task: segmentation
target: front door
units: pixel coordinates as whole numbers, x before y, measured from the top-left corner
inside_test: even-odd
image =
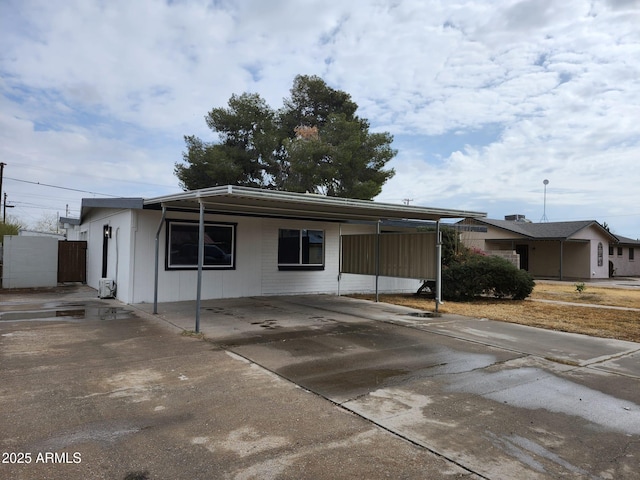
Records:
[[[516,245],[516,253],[519,254],[520,258],[520,269],[526,270],[527,271],[529,270],[528,255],[528,245]]]

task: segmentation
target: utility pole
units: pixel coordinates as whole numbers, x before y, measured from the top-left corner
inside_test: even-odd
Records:
[[[6,223],[6,210],[7,208],[11,208],[15,207],[13,205],[7,206],[7,194],[5,191],[4,196],[3,215],[3,223]]]
[[[2,186],[3,174],[4,166],[7,164],[3,162],[0,162],[0,198],[2,198]],[[3,223],[5,223],[4,218],[3,216]]]

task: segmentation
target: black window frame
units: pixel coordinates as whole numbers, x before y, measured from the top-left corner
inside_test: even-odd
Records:
[[[609,256],[613,256],[614,254],[614,246],[610,244],[609,247]]]
[[[198,266],[197,257],[197,244],[199,225],[199,221],[167,219],[166,222],[166,229],[165,270],[169,271],[190,270],[197,270]],[[193,228],[195,234],[195,263],[172,263],[172,257],[173,251],[171,238],[174,225],[188,226]],[[225,255],[230,255],[229,263],[217,264],[208,263],[203,264],[203,270],[236,270],[236,258],[237,250],[236,246],[237,240],[237,223],[221,222],[213,222],[209,221],[204,223],[205,235],[208,229],[222,228],[231,230],[231,240],[228,242],[231,249],[231,254],[213,244],[205,244],[205,252],[208,245],[213,245]],[[188,242],[191,246],[194,242]]]
[[[629,247],[629,261],[633,261],[635,260],[635,256],[634,247]]]
[[[623,256],[623,247],[617,247],[617,256]]]
[[[310,228],[278,228],[278,246],[277,257],[278,269],[281,271],[319,271],[325,269],[326,239],[326,230]],[[309,263],[312,256],[310,237],[310,232],[321,233],[321,263]],[[298,232],[297,241],[297,250],[295,255],[289,250],[293,244],[293,236],[283,237],[283,232]],[[290,261],[293,256],[297,256],[297,261]],[[305,245],[305,237],[307,240]]]

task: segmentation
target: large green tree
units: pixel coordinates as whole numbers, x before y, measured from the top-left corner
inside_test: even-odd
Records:
[[[183,154],[183,162],[175,164],[175,172],[183,188],[188,190],[228,184],[251,186],[290,191],[319,193],[331,196],[370,199],[379,194],[384,184],[395,172],[384,167],[397,153],[391,146],[393,139],[389,133],[370,133],[368,120],[356,116],[357,106],[348,93],[330,88],[321,78],[314,76],[297,76],[282,108],[274,110],[257,94],[232,95],[226,108],[214,108],[206,116],[207,125],[218,134],[218,142],[207,143],[194,136],[185,136],[187,149]]]

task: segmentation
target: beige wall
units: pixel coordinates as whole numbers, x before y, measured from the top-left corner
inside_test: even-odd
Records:
[[[613,255],[609,256],[608,253],[608,245],[605,252],[605,259],[612,262],[615,270],[614,272],[614,276],[640,276],[640,246],[634,247],[634,260],[629,260],[629,250],[633,247],[626,246],[622,246],[622,255],[618,256],[618,246],[615,244]]]

